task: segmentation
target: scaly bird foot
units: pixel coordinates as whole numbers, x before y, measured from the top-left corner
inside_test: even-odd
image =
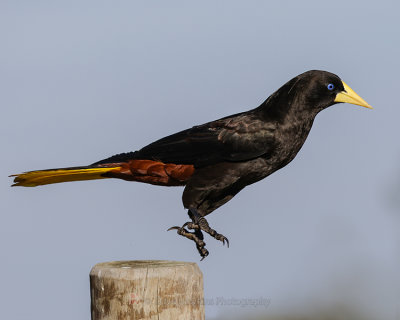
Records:
[[[177,230],[177,233],[195,242],[197,250],[202,258],[200,259],[202,260],[206,257],[207,257],[209,253],[207,249],[205,247],[205,242],[203,241],[204,237],[200,229],[201,228],[196,228],[196,226],[191,222],[186,222],[182,227],[174,226],[168,229],[167,231],[173,230]],[[189,232],[189,231],[185,229],[185,226],[196,231],[193,232]]]
[[[224,235],[220,234],[210,227],[207,220],[202,216],[198,213],[196,209],[189,209],[190,212],[189,215],[192,219],[194,223],[191,224],[192,228],[195,229],[199,229],[207,233],[215,239],[221,241],[225,246],[225,241],[229,249],[229,240]],[[188,223],[188,228],[190,228],[189,224],[191,223]]]

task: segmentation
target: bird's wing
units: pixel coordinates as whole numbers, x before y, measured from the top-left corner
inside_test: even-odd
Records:
[[[157,160],[165,163],[184,164],[190,164],[199,167],[223,161],[243,161],[255,158],[265,154],[269,152],[273,146],[273,132],[274,128],[272,124],[265,123],[253,115],[248,113],[243,113],[218,120],[194,127],[171,135],[156,141],[135,152],[117,155],[99,162],[95,164],[114,162],[125,161],[136,159]]]

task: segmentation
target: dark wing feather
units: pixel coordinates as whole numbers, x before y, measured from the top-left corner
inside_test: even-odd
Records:
[[[194,127],[171,135],[156,141],[146,146],[138,151],[117,155],[94,164],[124,161],[135,159],[149,159],[161,161],[165,163],[186,164],[192,164],[199,167],[223,161],[242,161],[255,158],[270,152],[273,145],[273,136],[274,126],[259,119],[253,113],[247,112],[225,118]]]

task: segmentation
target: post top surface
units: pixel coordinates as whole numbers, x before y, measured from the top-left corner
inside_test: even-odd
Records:
[[[172,267],[181,266],[196,265],[196,263],[192,262],[173,261],[165,260],[127,260],[125,261],[114,261],[99,263],[94,266],[93,269],[130,269],[151,268],[155,268]]]

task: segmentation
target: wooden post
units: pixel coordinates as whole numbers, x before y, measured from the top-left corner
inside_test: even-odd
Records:
[[[91,301],[91,310],[92,320],[148,320],[152,319],[163,320],[205,320],[204,309],[203,277],[197,263],[155,260],[156,261],[119,261],[100,263],[94,266],[90,273]]]

